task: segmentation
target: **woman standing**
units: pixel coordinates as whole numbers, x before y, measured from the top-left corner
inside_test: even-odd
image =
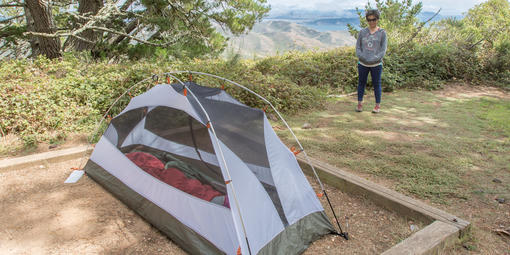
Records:
[[[357,112],[361,112],[366,83],[367,83],[368,73],[371,74],[375,97],[376,104],[372,112],[377,114],[380,110],[381,90],[382,61],[387,49],[387,39],[385,30],[377,26],[380,15],[378,10],[368,10],[366,13],[366,19],[369,26],[361,30],[358,35],[356,46],[356,54],[359,60],[358,65],[359,82],[358,83],[358,104],[356,110]]]

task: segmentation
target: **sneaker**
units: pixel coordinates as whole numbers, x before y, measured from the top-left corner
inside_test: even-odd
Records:
[[[376,105],[372,111],[372,113],[379,113],[380,111],[380,106],[378,105]]]
[[[362,112],[362,104],[360,103],[359,102],[356,108],[356,112]]]

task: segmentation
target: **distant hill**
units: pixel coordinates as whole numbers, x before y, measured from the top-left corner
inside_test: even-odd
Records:
[[[331,31],[321,32],[311,28],[295,23],[287,21],[269,20],[257,24],[253,27],[252,31],[247,34],[239,37],[231,37],[226,54],[238,53],[245,58],[260,57],[280,54],[290,50],[297,50],[301,51],[313,49],[320,50],[325,50],[337,47],[355,45],[355,38],[350,35],[347,31]]]
[[[269,17],[265,20],[274,20],[287,21],[303,25],[319,31],[330,31],[347,30],[347,24],[350,24],[356,27],[359,27],[359,18],[355,9],[349,9],[338,11],[303,10],[299,9],[295,9],[282,12],[278,12],[270,13]],[[420,21],[425,21],[434,16],[435,12],[427,11],[423,11],[417,16]],[[452,18],[461,19],[463,15],[444,15],[440,12],[432,21],[437,21],[446,18]]]

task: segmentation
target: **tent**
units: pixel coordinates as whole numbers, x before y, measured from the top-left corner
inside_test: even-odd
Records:
[[[279,139],[269,123],[263,110],[251,108],[234,99],[222,89],[202,86],[191,82],[156,85],[144,93],[132,98],[126,108],[111,120],[106,130],[96,145],[84,169],[89,176],[157,228],[186,251],[193,254],[294,254],[303,252],[311,242],[324,235],[335,231],[314,191],[305,177],[293,153]]]

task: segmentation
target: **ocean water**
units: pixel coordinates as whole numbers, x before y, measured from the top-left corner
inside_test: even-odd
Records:
[[[348,29],[347,24],[335,24],[321,25],[313,24],[301,23],[297,23],[300,25],[316,30],[320,32],[333,31],[347,31]]]
[[[344,19],[334,19],[336,18],[330,19],[281,19],[283,18],[275,19],[267,18],[266,21],[283,21],[291,23],[295,23],[305,27],[313,29],[320,32],[333,31],[348,31],[347,24],[352,24],[357,27],[360,22],[355,19],[347,21]]]

